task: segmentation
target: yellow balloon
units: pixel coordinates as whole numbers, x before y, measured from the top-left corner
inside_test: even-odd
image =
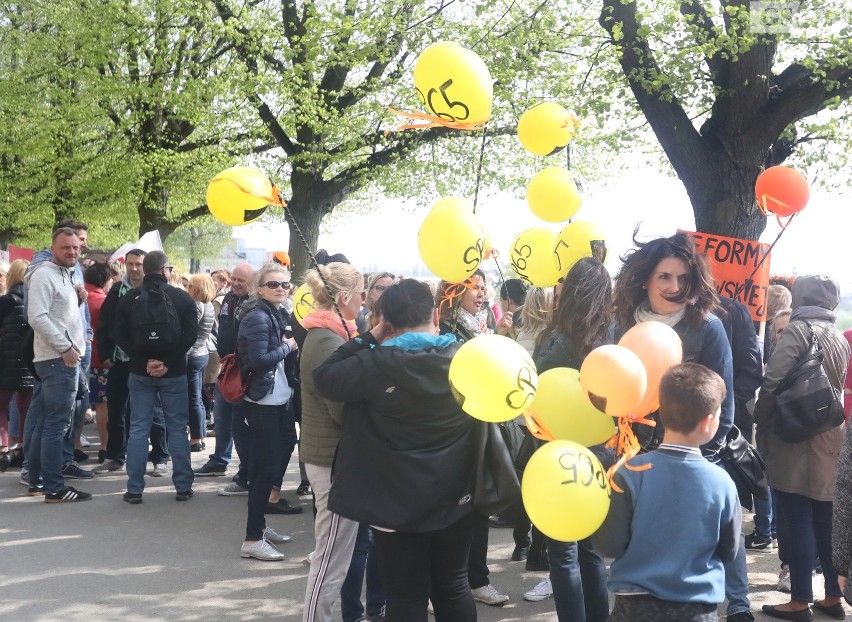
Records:
[[[573,217],[580,208],[583,198],[579,191],[573,175],[570,171],[561,167],[549,167],[538,172],[530,181],[527,187],[527,202],[535,215],[548,222],[563,222]]]
[[[574,221],[562,229],[555,239],[554,251],[556,265],[561,277],[565,276],[573,265],[580,259],[584,257],[594,257],[603,263],[606,259],[607,251],[605,233],[602,227],[589,221]]]
[[[544,102],[532,107],[522,114],[518,124],[517,132],[522,145],[533,154],[541,156],[549,155],[567,145],[573,138],[576,130],[579,125],[579,121],[575,115],[558,104],[551,102]]]
[[[465,342],[454,356],[449,369],[449,381],[454,394],[463,411],[475,418],[491,422],[503,422],[523,414],[527,410],[535,395],[538,379],[534,363],[525,349],[512,339],[498,335],[482,335]]]
[[[294,295],[293,316],[301,325],[304,318],[314,311],[315,301],[310,289],[305,282],[296,289]]]
[[[594,349],[585,357],[580,370],[580,384],[590,397],[591,401],[608,415],[615,417],[622,417],[631,414],[636,414],[636,410],[645,394],[647,386],[647,376],[644,366],[638,356],[630,350],[622,346],[609,344]]]
[[[589,400],[579,381],[579,371],[571,368],[554,368],[540,374],[536,394],[527,414],[533,416],[534,420],[552,434],[556,440],[570,440],[587,447],[605,442],[615,434],[615,427],[613,419],[595,408]]]
[[[429,270],[442,279],[451,283],[461,283],[473,274],[481,263],[485,244],[484,232],[478,218],[473,212],[472,201],[459,197],[445,197],[435,203],[421,225],[418,236],[418,246],[422,260]]]
[[[609,510],[611,491],[605,470],[596,456],[583,446],[571,441],[557,440],[545,444],[534,453],[525,467],[521,488],[524,506],[532,522],[542,533],[555,540],[566,542],[578,541],[592,535],[602,524]]]
[[[246,167],[232,167],[217,174],[209,183],[206,195],[207,206],[213,217],[225,224],[233,226],[245,225],[261,217],[269,204],[275,202],[273,184],[265,174],[258,170]]]
[[[554,251],[556,237],[553,232],[545,228],[530,228],[518,235],[514,241],[510,253],[510,261],[513,268],[519,278],[536,287],[550,287],[558,284],[562,275],[557,267]]]
[[[418,57],[413,73],[415,86],[422,103],[434,115],[450,121],[455,121],[465,125],[476,125],[486,122],[490,119],[493,96],[493,85],[490,73],[486,65],[476,53],[455,42],[441,41],[428,46]]]

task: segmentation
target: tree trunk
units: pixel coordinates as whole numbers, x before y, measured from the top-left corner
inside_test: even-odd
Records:
[[[694,211],[697,231],[741,239],[757,240],[766,226],[766,218],[757,207],[754,191],[755,181],[762,169],[760,159],[751,153],[740,151],[729,145],[726,149],[718,148],[712,155],[709,166],[695,167],[689,171],[680,171],[680,178],[686,189]]]
[[[320,227],[324,212],[321,206],[313,205],[295,199],[285,208],[289,211],[288,218],[288,223],[290,231],[289,252],[291,263],[292,281],[299,283],[304,282],[304,273],[312,267],[311,257],[316,254]],[[294,221],[304,237],[303,241],[294,225]],[[334,253],[334,249],[328,249],[330,253]]]

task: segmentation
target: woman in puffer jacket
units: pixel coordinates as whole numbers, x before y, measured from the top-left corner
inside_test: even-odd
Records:
[[[832,312],[840,300],[838,283],[824,276],[800,276],[792,287],[792,313],[790,323],[781,335],[768,361],[753,417],[757,427],[757,441],[766,462],[768,480],[785,518],[788,533],[779,535],[786,544],[791,580],[791,602],[778,605],[764,605],[763,612],[772,617],[791,620],[810,620],[812,616],[809,606],[813,601],[813,608],[837,619],[844,618],[837,572],[832,564],[832,516],[837,464],[845,431],[844,423],[801,442],[786,443],[776,432],[775,390],[809,347],[811,339],[808,323],[812,325],[824,355],[823,366],[834,390],[841,395],[850,355],[850,347],[835,325],[836,315]],[[814,601],[811,574],[817,551],[823,563],[825,598],[821,601]]]
[[[272,561],[284,560],[284,556],[273,544],[288,542],[290,537],[276,532],[266,525],[265,514],[271,492],[282,472],[282,462],[289,459],[296,442],[295,424],[292,410],[288,403],[292,395],[291,381],[287,373],[285,359],[298,349],[294,339],[284,334],[288,322],[281,309],[290,292],[290,272],[278,264],[269,263],[263,266],[256,275],[256,306],[242,317],[237,340],[237,354],[243,378],[248,383],[242,407],[250,434],[252,464],[248,476],[250,483],[245,540],[241,548],[241,557]]]

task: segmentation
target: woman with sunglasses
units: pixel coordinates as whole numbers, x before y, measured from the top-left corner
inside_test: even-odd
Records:
[[[252,460],[249,475],[250,485],[245,539],[241,548],[241,557],[270,561],[284,560],[284,555],[272,545],[289,541],[290,537],[276,532],[266,525],[265,516],[270,495],[277,479],[281,476],[296,442],[294,412],[288,403],[292,395],[292,380],[284,361],[298,350],[295,340],[285,334],[289,318],[282,315],[281,308],[290,291],[290,275],[286,268],[276,264],[266,264],[256,273],[256,305],[242,317],[237,342],[237,354],[247,387],[242,407],[249,428]]]

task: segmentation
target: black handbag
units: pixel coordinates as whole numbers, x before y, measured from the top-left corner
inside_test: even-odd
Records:
[[[752,496],[766,500],[769,496],[769,487],[766,475],[766,464],[757,450],[746,439],[737,426],[733,424],[726,437],[726,442],[719,452],[723,465],[736,486],[741,505],[747,509],[752,509]]]
[[[835,390],[824,370],[823,363],[824,356],[815,331],[811,323],[806,322],[811,336],[809,348],[795,363],[774,393],[776,399],[775,418],[775,431],[782,440],[788,443],[800,443],[840,425],[845,421],[845,415],[843,405],[839,392]]]
[[[475,427],[474,452],[475,476],[474,480],[473,497],[474,508],[484,516],[499,514],[518,500],[521,494],[519,481],[510,452],[503,438],[498,424],[478,421]]]

